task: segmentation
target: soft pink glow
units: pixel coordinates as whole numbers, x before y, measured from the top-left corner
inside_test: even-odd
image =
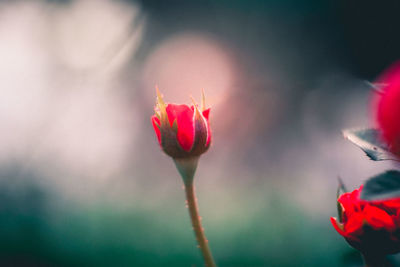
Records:
[[[171,38],[160,44],[149,57],[145,65],[144,74],[144,86],[148,89],[149,97],[153,99],[153,89],[155,85],[158,85],[166,95],[173,96],[174,102],[181,103],[185,103],[190,95],[197,96],[201,89],[205,90],[209,106],[219,102],[227,91],[231,86],[234,73],[233,63],[226,47],[209,37],[203,35],[186,33]]]

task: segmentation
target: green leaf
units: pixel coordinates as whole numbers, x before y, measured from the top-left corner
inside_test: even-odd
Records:
[[[361,199],[368,200],[382,200],[396,198],[400,197],[400,172],[395,170],[390,170],[378,175],[367,180],[363,187],[361,194]]]
[[[388,160],[394,160],[399,161],[399,159],[390,152],[387,145],[380,140],[380,134],[379,130],[375,129],[352,129],[348,130],[344,130],[343,133],[344,137],[362,149],[366,154],[369,158],[375,161]]]

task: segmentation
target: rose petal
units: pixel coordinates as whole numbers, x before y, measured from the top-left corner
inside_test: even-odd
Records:
[[[187,151],[191,150],[194,140],[194,130],[193,111],[188,105],[184,105],[168,104],[166,111],[167,112],[169,121],[172,127],[174,121],[176,120],[178,128],[177,133],[177,138],[178,142],[183,149]]]
[[[365,204],[365,201],[361,201],[359,197],[362,189],[361,185],[359,189],[355,189],[354,191],[342,194],[338,199],[338,202],[342,204],[343,210],[345,212],[346,216],[351,216],[352,213],[356,212],[360,212]]]
[[[397,122],[400,114],[400,62],[398,61],[387,69],[381,76],[378,81],[379,83],[384,84],[380,94],[376,94],[376,97],[373,102],[376,106],[377,111],[376,114],[376,121],[382,131],[383,138],[388,144],[393,152],[396,154],[400,153],[400,123]]]
[[[210,108],[206,109],[202,112],[203,115],[206,119],[208,122],[209,118]]]
[[[152,124],[156,134],[159,142],[161,146],[161,135],[159,127],[160,127],[160,120],[156,117],[158,116],[153,115],[151,118]]]
[[[209,118],[210,108],[207,109],[202,112],[202,113],[205,118],[207,122],[207,137],[206,146],[209,146],[211,139],[211,129],[209,123]]]
[[[396,214],[400,208],[400,199],[398,198],[394,199],[392,199],[381,201],[371,201],[371,203],[372,205],[384,210],[389,214],[392,215]]]
[[[345,231],[343,229],[343,224],[339,223],[335,217],[331,217],[330,220],[333,226],[339,234],[340,234],[345,237],[347,236]]]
[[[362,229],[365,218],[363,213],[355,213],[353,214],[348,219],[348,220],[345,225],[344,229],[347,235],[349,235],[359,231]]]
[[[369,205],[368,205],[364,208],[363,212],[365,220],[367,221],[370,226],[376,229],[384,228],[388,230],[394,230],[395,226],[395,224],[392,218],[388,213],[383,210],[373,206]]]

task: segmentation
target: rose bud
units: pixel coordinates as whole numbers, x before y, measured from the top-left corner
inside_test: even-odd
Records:
[[[198,157],[207,151],[211,142],[211,133],[209,123],[209,116],[210,108],[205,109],[205,101],[204,92],[202,96],[201,112],[195,102],[193,105],[164,103],[161,95],[157,88],[157,101],[155,109],[155,114],[151,118],[152,123],[160,145],[164,152],[173,158],[180,173],[186,179],[192,179],[197,166]]]
[[[395,154],[400,156],[400,62],[397,62],[390,67],[389,67],[377,81],[378,89],[373,99],[375,114],[375,119],[379,129],[381,132],[383,141],[388,145],[390,151]]]
[[[205,98],[202,92],[202,97],[201,112],[193,99],[193,105],[189,105],[165,104],[159,91],[157,88],[157,101],[155,109],[155,114],[151,118],[152,123],[160,145],[164,152],[173,158],[176,166],[183,179],[187,206],[197,242],[204,258],[205,266],[210,267],[216,267],[209,245],[202,226],[196,200],[193,180],[196,169],[199,156],[208,150],[211,140],[211,135],[209,123],[209,115],[210,109],[205,109]]]
[[[210,109],[204,109],[204,96],[203,94],[202,106],[202,110],[200,111],[196,104],[188,105],[168,104],[164,103],[161,95],[157,89],[157,103],[155,109],[155,115],[152,116],[151,120],[160,145],[164,152],[173,158],[184,158],[197,157],[206,152],[210,145],[211,135],[208,118],[209,118]]]
[[[362,186],[350,193],[350,192],[342,194],[338,199],[339,209],[339,220],[335,218],[331,218],[332,224],[338,233],[342,235],[349,244],[361,252],[364,256],[364,258],[371,257],[371,255],[379,255],[383,256],[400,252],[400,198],[376,201],[369,201],[360,199],[360,195],[363,187]]]

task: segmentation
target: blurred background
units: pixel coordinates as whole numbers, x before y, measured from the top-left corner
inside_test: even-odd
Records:
[[[144,1],[102,0],[0,1],[0,266],[202,266],[202,259],[196,245],[185,204],[181,181],[171,159],[161,152],[150,122],[155,102],[155,85],[159,87],[167,102],[190,103],[190,94],[199,101],[201,89],[205,91],[211,111],[212,148],[201,157],[195,181],[204,228],[219,266],[361,266],[361,258],[331,226],[329,218],[336,215],[337,176],[341,177],[349,189],[357,188],[365,179],[391,167],[389,163],[378,163],[368,160],[359,149],[342,138],[341,128],[371,126],[373,122],[370,106],[371,88],[366,81],[373,81],[383,69],[400,57],[399,1],[346,0],[326,1],[264,0]]]

